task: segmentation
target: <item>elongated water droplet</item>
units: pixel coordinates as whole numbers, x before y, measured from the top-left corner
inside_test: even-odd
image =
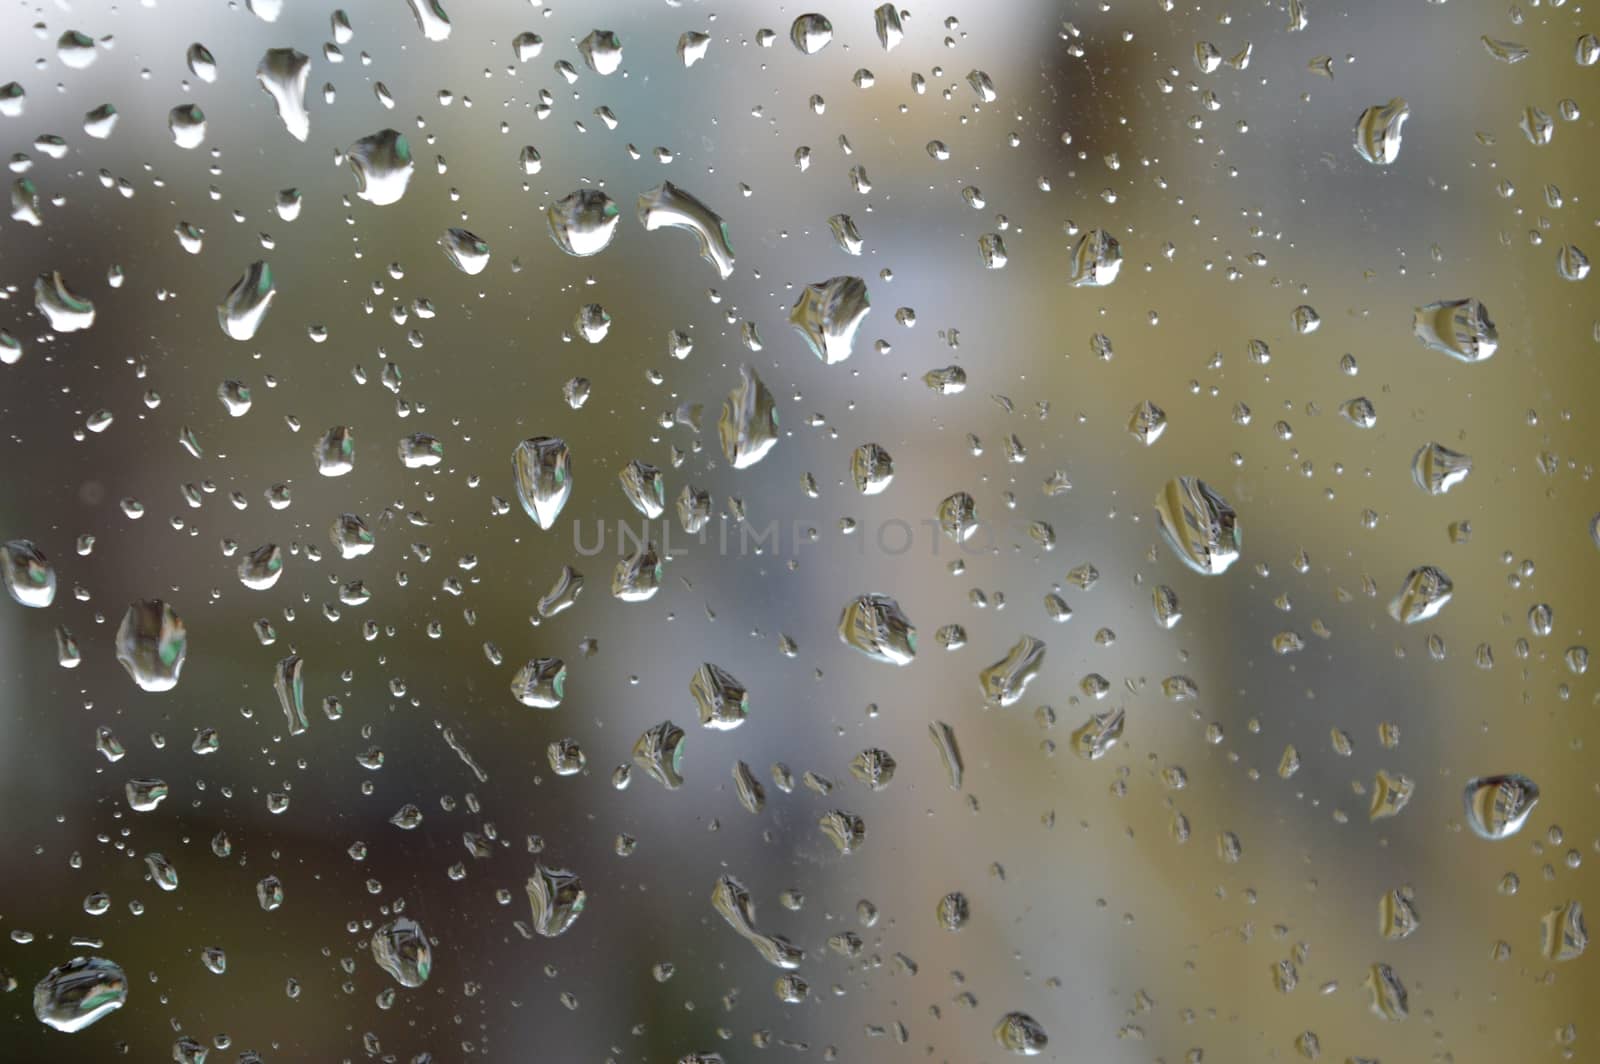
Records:
[[[1156,511],[1165,538],[1179,558],[1192,569],[1203,574],[1216,575],[1226,571],[1239,557],[1241,537],[1235,512],[1227,502],[1204,482],[1194,477],[1179,476],[1168,482],[1156,500]]]
[[[730,277],[734,270],[735,259],[725,221],[697,198],[669,182],[664,182],[640,195],[636,213],[646,231],[654,231],[663,227],[683,228],[693,234],[697,240],[701,257],[715,268],[722,279]]]
[[[36,608],[47,608],[53,603],[57,586],[56,572],[46,557],[31,541],[18,539],[7,542],[0,548],[0,575],[11,598],[21,605]]]
[[[713,907],[732,929],[752,945],[768,963],[785,970],[795,970],[805,957],[804,950],[794,945],[782,936],[762,933],[756,923],[754,903],[747,888],[731,875],[725,874],[719,877],[713,889],[711,898]]]
[[[904,33],[899,9],[895,3],[884,3],[874,10],[875,31],[882,47],[887,52],[891,51],[903,41]]]
[[[580,595],[584,586],[584,576],[572,567],[564,565],[550,589],[537,601],[536,608],[540,616],[546,618],[553,617],[574,604]]]
[[[1023,634],[1003,658],[980,672],[979,683],[986,699],[1003,707],[1012,705],[1022,698],[1026,689],[1042,667],[1047,646],[1034,636]]]
[[[1434,302],[1414,309],[1413,333],[1428,347],[1467,363],[1484,361],[1494,354],[1498,345],[1498,332],[1484,305],[1475,299]]]
[[[274,99],[279,117],[288,133],[297,140],[304,142],[309,135],[310,121],[305,104],[305,94],[310,68],[310,58],[292,48],[274,48],[266,52],[257,67],[256,76],[261,88]]]
[[[186,53],[186,62],[192,74],[205,83],[215,83],[217,76],[216,62],[213,55],[203,44],[196,42],[189,47]]]
[[[718,427],[724,458],[736,469],[748,468],[761,460],[778,440],[778,417],[773,397],[752,367],[743,363],[740,367],[740,383],[729,394],[723,405]]]
[[[665,482],[659,468],[635,458],[619,472],[619,481],[625,496],[637,511],[652,520],[660,516],[665,510]]]
[[[290,655],[277,663],[274,669],[274,688],[290,734],[297,735],[304,733],[308,728],[304,691],[304,660],[298,655]]]
[[[1550,910],[1542,919],[1543,951],[1546,958],[1558,962],[1575,960],[1584,953],[1588,944],[1588,935],[1580,901],[1573,900]]]
[[[243,275],[229,290],[217,308],[218,320],[224,334],[235,340],[248,342],[256,334],[276,295],[275,282],[270,267],[265,261],[257,260],[249,265]]]
[[[440,0],[407,0],[418,27],[428,41],[442,41],[448,39],[452,28],[450,19]]]
[[[613,597],[625,602],[641,602],[649,600],[658,591],[662,574],[662,565],[658,546],[652,540],[644,544],[618,562],[613,572],[611,591]]]
[[[1591,269],[1590,260],[1584,252],[1574,244],[1564,244],[1559,250],[1557,256],[1557,273],[1565,280],[1575,282],[1584,280],[1589,274]]]
[[[117,631],[115,642],[117,660],[141,689],[148,692],[165,692],[176,686],[187,654],[186,627],[170,605],[159,599],[135,601],[127,609]]]
[[[513,455],[516,494],[525,512],[543,529],[551,528],[571,495],[572,485],[569,450],[563,439],[539,436],[518,443]]]

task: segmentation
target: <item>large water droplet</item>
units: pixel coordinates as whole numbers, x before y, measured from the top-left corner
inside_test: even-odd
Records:
[[[571,495],[572,485],[569,451],[564,439],[540,436],[525,440],[518,444],[513,455],[516,494],[525,512],[543,529],[551,528]]]
[[[135,601],[127,609],[116,633],[116,658],[139,687],[148,692],[165,692],[176,686],[186,657],[187,649],[185,625],[170,605],[159,599]]]
[[[38,275],[34,286],[35,306],[48,320],[51,330],[58,333],[65,333],[83,330],[92,326],[95,319],[95,308],[92,302],[73,293],[67,286],[59,271]]]
[[[735,677],[715,664],[704,663],[690,680],[689,690],[697,705],[701,724],[706,728],[718,730],[730,730],[742,724],[748,715],[749,703],[747,690]]]
[[[595,29],[585,36],[578,44],[580,54],[590,70],[602,76],[607,76],[619,69],[622,62],[622,44],[616,33],[609,30]]]
[[[684,749],[685,732],[669,719],[644,731],[634,745],[632,752],[633,762],[669,790],[678,788],[684,781],[680,773]]]
[[[420,924],[409,917],[402,917],[378,928],[372,935],[370,949],[377,964],[403,986],[413,988],[422,986],[428,978],[432,967],[431,946]]]
[[[1012,705],[1022,698],[1027,687],[1042,668],[1047,646],[1035,637],[1024,633],[1003,658],[980,672],[979,681],[986,700],[1004,707]]]
[[[189,150],[197,148],[204,142],[207,129],[206,116],[199,106],[189,102],[172,108],[168,116],[168,128],[173,141],[178,147]]]
[[[248,342],[256,334],[276,295],[275,282],[270,267],[265,261],[257,260],[249,265],[244,273],[229,290],[217,308],[218,320],[224,334],[235,340]]]
[[[409,143],[404,135],[392,129],[385,129],[353,143],[345,155],[357,181],[357,197],[378,206],[392,205],[403,197],[415,168]]]
[[[1532,780],[1517,773],[1473,778],[1468,781],[1462,793],[1468,826],[1480,837],[1492,841],[1505,840],[1519,831],[1541,796],[1539,786]]]
[[[1468,455],[1450,450],[1435,442],[1430,442],[1416,452],[1412,464],[1413,480],[1431,495],[1442,495],[1465,479],[1472,471],[1472,460]]]
[[[1407,575],[1400,590],[1389,604],[1388,613],[1396,620],[1408,624],[1418,623],[1434,617],[1452,597],[1453,584],[1444,572],[1432,566],[1425,565],[1411,570]]]
[[[565,664],[560,658],[542,657],[530,660],[516,672],[511,682],[511,691],[515,699],[522,704],[531,708],[552,709],[558,707],[563,699],[567,672]]]
[[[832,24],[825,16],[815,13],[806,13],[797,17],[791,25],[790,40],[798,50],[807,55],[813,55],[820,51],[831,42],[833,34]]]
[[[638,218],[648,232],[667,226],[686,229],[696,237],[702,258],[713,265],[723,280],[733,274],[735,261],[726,223],[722,218],[698,199],[669,182],[664,182],[639,196],[637,208]]]
[[[1368,107],[1360,114],[1354,130],[1354,147],[1364,160],[1377,165],[1389,165],[1396,161],[1401,147],[1403,126],[1411,111],[1405,99],[1397,97],[1385,104]]]
[[[1413,331],[1419,340],[1432,349],[1467,363],[1484,361],[1494,354],[1498,345],[1498,334],[1485,306],[1476,299],[1467,299],[1435,302],[1415,308]]]
[[[452,28],[450,19],[440,0],[407,0],[419,29],[428,41],[443,41],[449,37]]]
[[[995,1041],[1006,1050],[1017,1055],[1034,1056],[1042,1053],[1049,1042],[1044,1028],[1029,1015],[1019,1012],[1010,1012],[1003,1016],[994,1030]]]
[[[49,971],[35,986],[33,994],[34,1012],[39,1021],[60,1032],[73,1033],[88,1027],[124,1005],[128,994],[128,984],[123,970],[112,961],[97,957],[78,957]]]
[[[579,876],[570,870],[548,868],[541,864],[536,864],[534,874],[527,879],[526,890],[531,905],[533,930],[545,937],[557,937],[570,928],[585,908],[587,898]]]
[[[552,238],[560,249],[570,255],[582,257],[592,256],[604,250],[614,238],[620,213],[616,204],[603,190],[581,189],[554,202],[545,212]]]
[[[319,473],[326,477],[337,477],[345,475],[352,471],[354,466],[354,432],[350,427],[341,425],[330,428],[322,435],[313,451]]]
[[[743,363],[740,367],[741,382],[729,394],[724,402],[718,428],[724,457],[736,469],[748,468],[761,460],[778,440],[778,418],[773,397],[752,367]]]
[[[261,88],[274,99],[279,117],[288,133],[303,143],[309,135],[310,121],[305,104],[305,94],[310,68],[310,58],[292,48],[274,48],[266,52],[257,67],[256,76]]]
[[[1101,287],[1109,285],[1116,279],[1122,263],[1122,255],[1119,242],[1103,229],[1093,229],[1081,235],[1074,250],[1067,282],[1074,287]]]
[[[860,277],[838,276],[805,287],[790,313],[790,322],[803,337],[816,355],[826,364],[835,364],[850,357],[856,332],[870,308],[866,285]]]
[[[1204,482],[1195,477],[1179,476],[1168,482],[1156,500],[1156,510],[1164,537],[1182,561],[1197,572],[1209,575],[1221,574],[1239,558],[1241,538],[1236,513],[1227,502]]]
[[[465,274],[474,275],[481,273],[488,265],[491,255],[489,244],[473,233],[463,228],[453,227],[448,229],[441,240],[441,244],[449,261]]]
[[[870,592],[853,600],[843,610],[838,629],[841,641],[875,661],[902,666],[910,664],[914,660],[917,648],[917,631],[895,600],[887,595]]]
[[[36,608],[47,608],[53,603],[57,585],[56,572],[46,557],[31,541],[18,539],[7,542],[0,548],[0,577],[12,599],[21,605]]]

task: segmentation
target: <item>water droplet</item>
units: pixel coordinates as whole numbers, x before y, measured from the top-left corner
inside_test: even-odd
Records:
[[[1135,406],[1127,426],[1130,434],[1141,443],[1147,446],[1154,444],[1164,432],[1167,425],[1167,417],[1163,409],[1148,400],[1144,400]]]
[[[490,260],[490,249],[488,244],[475,234],[463,228],[452,227],[447,230],[440,242],[449,261],[465,274],[474,275],[481,273],[487,266]]]
[[[592,256],[604,250],[614,238],[620,213],[617,205],[605,192],[592,189],[581,189],[553,203],[545,212],[552,238],[560,249],[570,255],[582,257]]]
[[[866,831],[864,820],[857,815],[843,810],[830,810],[822,815],[818,822],[819,829],[833,843],[840,854],[847,855],[855,852],[864,844]]]
[[[1565,244],[1558,250],[1557,261],[1558,274],[1564,279],[1573,282],[1585,280],[1591,269],[1590,260],[1582,250],[1571,244]]]
[[[1003,657],[979,673],[979,682],[986,700],[1002,707],[1013,705],[1023,697],[1026,689],[1042,667],[1047,646],[1034,636],[1023,634]]]
[[[274,99],[279,117],[288,133],[301,142],[306,141],[309,134],[310,120],[305,105],[305,94],[310,68],[310,60],[308,56],[291,48],[274,48],[266,52],[257,67],[256,76],[261,88]]]
[[[748,468],[761,460],[778,440],[778,418],[773,397],[753,368],[743,363],[740,367],[741,383],[731,391],[724,402],[718,428],[725,459],[736,469]]]
[[[737,679],[717,665],[705,663],[696,672],[689,682],[690,693],[697,705],[701,724],[707,728],[717,730],[730,730],[742,724],[748,715],[749,703],[747,690]]]
[[[813,55],[820,51],[832,41],[833,29],[831,22],[821,14],[813,13],[805,13],[795,19],[790,29],[790,40],[798,50],[807,55]]]
[[[561,659],[553,657],[543,657],[530,660],[516,672],[511,682],[511,690],[515,699],[522,704],[531,708],[552,709],[558,707],[563,699],[566,679],[566,666]]]
[[[1116,278],[1122,263],[1122,255],[1119,242],[1103,229],[1092,229],[1080,237],[1073,252],[1068,282],[1072,287],[1101,287],[1110,285]]]
[[[710,35],[697,31],[687,31],[681,35],[677,43],[677,54],[685,69],[689,68],[705,58],[711,41]]]
[[[875,442],[858,446],[852,454],[851,475],[857,490],[864,495],[876,495],[886,490],[892,481],[894,473],[894,463],[889,453]]]
[[[870,309],[867,287],[861,278],[849,276],[838,276],[806,286],[790,311],[790,322],[803,337],[816,355],[826,364],[835,364],[850,357],[856,331]]]
[[[664,182],[640,195],[636,214],[646,231],[654,231],[663,227],[683,228],[696,236],[701,258],[713,265],[722,279],[727,279],[734,271],[735,260],[726,222],[700,200],[669,182]]]
[[[186,626],[169,604],[159,599],[135,601],[127,609],[116,633],[116,658],[139,687],[146,692],[165,692],[176,686],[187,654]]]
[[[531,908],[533,929],[543,937],[555,938],[568,930],[584,910],[587,899],[579,875],[566,869],[553,869],[536,863],[534,873],[526,882],[526,890]]]
[[[903,666],[914,661],[917,647],[916,630],[894,599],[884,594],[869,593],[855,599],[844,608],[839,625],[840,640],[875,661]]]
[[[98,957],[79,957],[52,969],[36,984],[33,994],[34,1013],[39,1021],[58,1031],[71,1034],[80,1031],[120,1008],[127,1001],[128,985],[124,971],[112,961]]]
[[[1413,332],[1427,347],[1468,363],[1484,361],[1494,354],[1498,345],[1498,334],[1485,306],[1477,300],[1469,299],[1436,302],[1415,308]]]
[[[652,520],[660,516],[665,510],[665,483],[659,468],[635,458],[622,468],[618,478],[624,495],[637,511]]]
[[[1391,617],[1403,623],[1412,624],[1431,619],[1447,604],[1453,594],[1453,584],[1445,573],[1432,566],[1423,566],[1413,569],[1408,573],[1400,590],[1389,604],[1388,611]]]
[[[428,41],[442,41],[447,39],[451,32],[451,22],[440,0],[407,0],[419,29]]]
[[[92,302],[73,293],[68,287],[59,271],[38,275],[34,285],[35,307],[47,318],[51,330],[58,333],[67,333],[87,329],[93,325],[95,318],[95,308]]]
[[[125,797],[130,808],[141,813],[154,811],[169,794],[168,784],[162,779],[150,777],[140,777],[127,780],[125,784]]]
[[[191,150],[199,147],[204,141],[207,129],[206,116],[199,106],[189,102],[172,108],[168,116],[168,128],[173,141],[180,148]]]
[[[218,320],[224,334],[235,340],[248,341],[255,336],[277,293],[271,269],[265,261],[257,260],[249,265],[243,275],[229,290],[217,308]]]
[[[1377,1015],[1386,1020],[1398,1022],[1407,1018],[1409,1014],[1407,990],[1391,967],[1386,964],[1378,963],[1372,965],[1364,985],[1370,994],[1370,1008]]]
[[[525,440],[518,444],[513,456],[516,494],[525,512],[544,530],[552,527],[571,495],[572,484],[570,464],[570,454],[564,439],[540,436]]]
[[[634,745],[632,752],[632,761],[668,790],[678,789],[684,781],[680,773],[682,762],[685,733],[669,719],[644,731]]]
[[[1464,786],[1463,799],[1468,826],[1480,837],[1492,841],[1509,838],[1520,830],[1541,796],[1539,786],[1532,780],[1516,773],[1473,778]]]
[[[1031,1017],[1022,1012],[1011,1012],[1004,1015],[994,1029],[994,1038],[999,1045],[1011,1053],[1024,1056],[1036,1056],[1043,1052],[1048,1043],[1048,1037],[1043,1027]]]
[[[237,570],[239,579],[244,586],[252,590],[267,590],[274,586],[282,574],[283,564],[283,551],[275,544],[267,543],[249,552],[241,559]]]
[[[1472,459],[1468,455],[1451,450],[1431,441],[1420,449],[1413,458],[1412,466],[1413,480],[1431,495],[1442,495],[1465,479],[1472,471]]]
[[[1584,953],[1588,944],[1588,936],[1581,905],[1578,901],[1574,900],[1550,910],[1542,919],[1543,953],[1550,960],[1560,962],[1575,960]]]
[[[53,603],[57,585],[56,572],[46,557],[30,540],[12,540],[0,547],[0,575],[11,598],[21,605],[36,608],[47,608]]]
[[[370,946],[375,962],[402,986],[412,988],[421,987],[428,978],[432,967],[431,946],[420,924],[410,917],[401,917],[380,927],[372,934]]]
[[[602,76],[607,76],[619,69],[622,61],[622,43],[614,31],[594,29],[580,41],[578,46],[580,54],[590,70]]]
[[[392,129],[385,129],[353,143],[345,155],[356,180],[358,197],[376,206],[392,205],[402,198],[413,175],[415,167],[409,143],[404,135]]]
[[[1168,482],[1156,500],[1156,509],[1164,537],[1181,560],[1196,572],[1209,575],[1221,574],[1239,558],[1241,537],[1236,514],[1228,502],[1198,478],[1179,476]]]
[[[1385,104],[1368,107],[1361,113],[1355,127],[1354,146],[1363,159],[1376,165],[1389,165],[1396,161],[1401,148],[1403,126],[1411,111],[1405,99],[1397,97]]]
[[[613,572],[611,590],[613,597],[625,602],[643,602],[653,597],[659,588],[662,572],[662,565],[658,548],[652,540],[644,544],[618,562]]]

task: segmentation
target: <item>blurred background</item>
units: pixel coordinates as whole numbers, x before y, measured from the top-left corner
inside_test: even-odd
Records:
[[[1594,686],[1579,666],[1595,618],[1596,282],[1562,278],[1557,249],[1595,243],[1597,68],[1578,62],[1595,19],[1575,4],[980,4],[905,8],[903,44],[886,53],[865,3],[830,10],[832,43],[807,56],[788,37],[800,9],[761,3],[451,4],[448,39],[430,41],[405,3],[353,4],[335,53],[331,6],[167,3],[14,6],[0,68],[26,95],[0,122],[14,174],[36,188],[38,219],[0,222],[1,322],[23,354],[0,370],[5,468],[0,537],[36,543],[60,581],[53,607],[0,609],[0,963],[2,1060],[168,1058],[181,1035],[212,1047],[212,1059],[674,1061],[694,1051],[750,1059],[1000,1061],[995,1024],[1022,1011],[1049,1032],[1046,1059],[1111,1061],[1587,1059],[1596,957],[1553,962],[1541,952],[1544,914],[1591,898],[1600,840]],[[1238,510],[1243,557],[1218,577],[1187,570],[1160,536],[1152,500],[1176,476],[1200,476]],[[640,525],[616,478],[634,458],[661,467],[669,509],[650,534],[672,549],[656,596],[633,604],[610,595],[619,521]],[[71,1036],[34,1018],[34,984],[75,955],[107,956],[127,973],[126,1006]],[[115,662],[115,630],[129,602],[163,598],[187,623],[188,659],[173,691],[147,694]],[[872,301],[848,361],[824,366],[787,320],[805,284],[860,276]],[[542,532],[516,504],[510,456],[536,434],[569,442],[574,492],[556,527]],[[738,266],[722,280],[685,231],[643,229],[636,198],[669,179],[725,219]],[[775,397],[781,439],[759,464],[730,468],[715,424],[746,363]],[[840,611],[868,591],[894,596],[920,635],[910,667],[874,663],[839,642]],[[1466,829],[1461,794],[1468,778],[1510,771],[1537,780],[1543,798],[1518,836],[1490,843]],[[1500,332],[1493,359],[1466,365],[1417,342],[1414,307],[1479,298]],[[749,887],[759,927],[804,947],[805,1000],[780,1001],[774,969],[711,906],[723,874]],[[407,136],[416,171],[398,204],[365,202],[342,153],[385,127]],[[587,187],[606,190],[622,214],[606,251],[576,259],[552,242],[545,208]],[[265,51],[287,46],[309,55],[307,142],[292,138],[254,76]],[[580,874],[588,906],[563,936],[535,936],[524,884],[538,862]],[[403,989],[372,960],[371,932],[403,911],[434,943],[427,983]],[[684,729],[681,788],[612,779],[646,729],[670,718]],[[216,305],[256,259],[269,261],[278,294],[252,340],[225,336]],[[700,728],[689,681],[709,661],[749,689],[749,720],[731,732]],[[1049,647],[1018,703],[987,706],[977,677],[1027,633]],[[1353,149],[1357,116],[1398,96],[1411,108],[1396,161],[1374,166]],[[1432,621],[1403,627],[1385,612],[1410,569],[1445,570],[1455,595]],[[34,305],[34,278],[55,271],[96,309],[92,328],[57,335]],[[1121,273],[1106,288],[1068,285],[1078,237],[1098,227],[1121,243]],[[1430,440],[1472,456],[1472,475],[1437,497],[1412,481],[1412,456]],[[546,711],[513,700],[512,673],[544,655],[566,661],[565,700]],[[309,730],[291,736],[273,684],[276,663],[302,656]],[[703,541],[662,529],[684,484],[709,492],[715,515]],[[964,550],[934,534],[941,499],[970,492],[982,526]],[[893,484],[868,497],[851,482],[851,452],[872,442],[894,456]],[[1122,739],[1097,761],[1073,755],[1072,731],[1120,708]],[[319,477],[314,445],[339,424],[356,434],[353,473]],[[1409,1019],[1382,1019],[1363,983],[1387,964],[1408,990]],[[240,584],[239,560],[265,543],[283,548],[283,576],[264,592]],[[1380,899],[1409,887],[1421,926],[1401,941],[1380,934]],[[453,225],[488,243],[488,269],[469,277],[438,246]],[[327,531],[342,511],[364,517],[376,548],[343,561]],[[546,620],[534,608],[567,564],[586,577],[576,605]],[[602,77],[578,49],[596,27],[622,39],[621,69]],[[863,818],[865,843],[841,855],[817,824],[836,808]],[[1380,771],[1414,787],[1398,816],[1368,819]],[[868,747],[894,756],[894,780],[874,793],[849,768]],[[184,103],[204,110],[204,144],[175,145],[167,114]],[[133,812],[123,788],[140,776],[164,779],[171,794],[154,812]],[[443,445],[437,466],[407,469],[396,442],[419,431]],[[1165,411],[1166,431],[1147,447],[1127,427],[1142,400]],[[740,806],[731,771],[742,760],[766,788],[761,813]],[[583,747],[585,771],[557,776],[546,748],[565,738]],[[609,334],[591,346],[572,324],[590,302],[611,314]],[[929,736],[948,723],[965,764],[958,788]],[[940,926],[939,899],[959,890],[971,909],[959,932]],[[231,378],[251,389],[251,410],[232,418],[216,393]],[[108,139],[87,135],[84,114],[109,102],[119,116]],[[710,35],[704,59],[686,69],[676,43],[688,30]],[[967,388],[942,396],[922,376],[955,364]],[[1151,608],[1161,585],[1183,606],[1170,631]],[[158,890],[144,859],[169,858],[181,885]],[[856,258],[829,231],[841,212],[860,230]],[[214,83],[185,65],[195,41],[215,56]],[[281,879],[283,907],[263,912],[256,882]],[[76,669],[58,665],[59,626],[82,647]],[[1007,261],[987,270],[978,238],[997,232]],[[1548,144],[1524,133],[1530,106],[1551,117]],[[1341,412],[1361,396],[1377,411],[1365,430]],[[578,375],[593,385],[580,410],[562,392]],[[114,763],[95,749],[102,728],[127,751]],[[273,209],[288,188],[303,198],[292,222]],[[389,822],[409,802],[423,818],[410,832]],[[855,957],[828,948],[846,930],[862,939]]]

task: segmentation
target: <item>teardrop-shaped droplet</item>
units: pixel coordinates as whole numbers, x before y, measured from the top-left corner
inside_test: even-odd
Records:
[[[1389,165],[1396,161],[1401,148],[1402,129],[1411,111],[1405,99],[1397,97],[1385,104],[1368,107],[1359,116],[1354,133],[1354,147],[1364,160],[1377,165]]]
[[[553,939],[568,930],[584,910],[587,899],[581,880],[576,873],[565,869],[552,868],[536,863],[534,873],[527,881],[526,887],[532,914],[532,926],[537,934]]]
[[[249,265],[245,272],[227,293],[217,309],[219,323],[224,334],[235,340],[248,342],[256,334],[276,295],[275,282],[270,267],[265,261],[257,260]]]
[[[274,99],[278,115],[288,133],[297,140],[304,142],[309,135],[310,120],[305,103],[305,95],[310,69],[310,58],[292,48],[275,48],[268,50],[258,64],[256,76],[261,88]]]
[[[740,364],[740,384],[732,390],[724,402],[718,427],[724,458],[736,469],[748,468],[761,460],[778,440],[778,417],[773,397],[753,368],[747,364]]]
[[[1468,826],[1480,837],[1491,841],[1505,840],[1519,831],[1541,796],[1539,786],[1532,780],[1517,773],[1473,778],[1468,781],[1462,793]]]
[[[57,586],[55,570],[44,554],[31,541],[18,539],[7,542],[0,548],[0,575],[11,598],[21,605],[36,608],[47,608],[53,603]]]
[[[450,262],[465,274],[474,275],[481,273],[487,266],[491,256],[489,244],[475,234],[463,228],[451,227],[446,232],[440,243]]]
[[[570,497],[572,488],[570,453],[564,439],[542,436],[528,439],[518,444],[513,454],[516,494],[525,512],[543,529],[551,528]]]
[[[1093,229],[1081,235],[1073,252],[1068,282],[1072,287],[1102,287],[1112,284],[1119,273],[1122,262],[1122,255],[1119,242],[1103,229]]]
[[[337,477],[345,475],[352,471],[354,466],[354,432],[350,427],[341,425],[328,429],[319,440],[314,450],[318,472],[324,477]]]
[[[668,790],[679,788],[684,781],[680,773],[684,751],[685,732],[670,720],[665,720],[643,732],[632,748],[632,761]]]
[[[807,55],[813,55],[820,51],[831,42],[833,35],[833,26],[825,16],[815,13],[806,13],[797,17],[791,25],[790,40],[798,50]]]
[[[579,51],[586,65],[592,71],[602,76],[607,76],[619,69],[622,62],[622,43],[617,34],[610,30],[594,29],[579,41]]]
[[[141,689],[148,692],[165,692],[176,686],[187,655],[186,626],[169,604],[159,599],[135,601],[127,609],[117,631],[115,642],[117,660]]]
[[[418,27],[428,41],[442,41],[448,39],[452,28],[450,19],[440,0],[407,0]]]
[[[742,724],[748,715],[749,705],[748,693],[743,684],[725,670],[711,663],[704,663],[690,680],[689,688],[698,708],[701,724],[707,728],[717,730],[730,730]]]
[[[1452,597],[1453,583],[1443,571],[1435,567],[1426,565],[1412,569],[1407,575],[1399,591],[1389,604],[1388,613],[1396,620],[1406,624],[1418,623],[1433,618]]]
[[[1156,510],[1163,534],[1179,558],[1195,571],[1209,575],[1221,574],[1239,558],[1241,535],[1235,512],[1225,500],[1199,478],[1181,476],[1168,482],[1156,500]]]
[[[409,143],[404,135],[392,129],[385,129],[353,143],[345,155],[356,180],[358,197],[377,206],[392,205],[402,198],[413,175],[415,166]]]
[[[241,560],[237,570],[240,581],[247,588],[254,590],[267,590],[274,586],[282,574],[283,564],[283,551],[277,544],[268,543],[249,552]]]
[[[1467,299],[1435,302],[1415,308],[1413,330],[1418,339],[1428,347],[1467,363],[1484,361],[1494,354],[1498,345],[1498,332],[1485,307],[1478,299]]]
[[[207,129],[206,116],[199,106],[189,102],[172,108],[168,116],[168,128],[174,144],[181,148],[191,150],[197,148],[204,142]]]
[[[559,707],[563,699],[567,673],[565,664],[560,658],[543,657],[530,660],[517,671],[511,682],[511,690],[515,699],[523,705],[532,708],[551,709]]]
[[[582,257],[592,256],[604,250],[614,238],[620,214],[618,206],[605,192],[595,189],[581,189],[554,202],[545,212],[552,238],[560,249],[570,255]]]

